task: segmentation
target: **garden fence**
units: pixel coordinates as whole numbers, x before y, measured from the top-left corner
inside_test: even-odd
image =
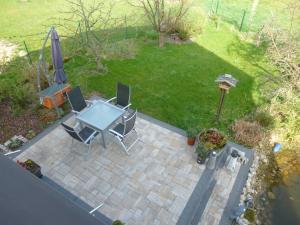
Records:
[[[275,13],[280,19],[283,23],[286,19],[286,12],[282,9],[275,9],[276,7],[272,5],[271,0],[268,4],[266,1],[259,1],[254,15],[251,22],[250,16],[252,5],[254,0],[244,0],[240,1],[234,0],[203,0],[203,7],[206,13],[210,15],[216,15],[222,20],[231,24],[241,31],[258,31],[266,22],[272,13]]]

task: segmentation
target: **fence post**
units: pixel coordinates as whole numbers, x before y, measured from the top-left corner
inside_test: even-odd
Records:
[[[241,23],[239,29],[240,33],[242,30],[243,26],[246,13],[246,10],[243,10],[243,14]]]
[[[217,0],[216,10],[215,12],[217,15],[218,12],[220,0]]]
[[[32,65],[32,60],[30,56],[30,53],[27,46],[25,41],[23,41],[25,48],[25,49],[27,53],[27,57],[29,61],[30,65]]]

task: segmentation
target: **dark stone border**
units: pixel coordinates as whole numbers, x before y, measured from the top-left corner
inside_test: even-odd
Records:
[[[245,156],[249,159],[247,163],[241,167],[237,176],[233,187],[229,196],[229,198],[225,207],[219,224],[222,225],[229,225],[232,223],[232,219],[233,211],[238,205],[240,200],[240,196],[242,195],[244,185],[246,184],[248,176],[249,171],[254,159],[254,151],[236,144],[231,142],[230,143],[231,147],[234,147],[245,152]]]
[[[183,210],[177,222],[177,225],[197,225],[199,222],[206,207],[206,205],[210,197],[217,182],[214,176],[215,172],[217,171],[225,165],[226,159],[227,154],[226,153],[227,146],[225,146],[224,150],[217,160],[215,169],[211,169],[205,168],[201,176]]]
[[[231,220],[232,210],[238,205],[240,197],[242,193],[243,188],[247,180],[249,169],[253,162],[254,154],[252,150],[243,147],[232,142],[228,142],[222,154],[219,158],[214,170],[212,170],[205,168],[196,186],[178,220],[176,225],[197,225],[200,221],[204,211],[207,203],[211,195],[216,184],[216,181],[214,177],[214,173],[220,168],[224,167],[227,157],[227,150],[232,147],[234,147],[241,151],[245,152],[245,156],[249,159],[246,165],[242,165],[235,180],[234,185],[229,195],[227,203],[225,207],[219,224],[224,225],[230,225],[232,221]]]
[[[186,132],[183,130],[174,126],[164,122],[156,119],[145,114],[138,112],[138,116],[143,119],[147,121],[155,124],[169,130],[179,134],[183,136],[186,136]]]

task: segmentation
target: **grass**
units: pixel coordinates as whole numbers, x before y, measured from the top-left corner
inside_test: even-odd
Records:
[[[247,31],[249,29],[253,31],[259,30],[264,23],[273,15],[279,18],[279,22],[282,26],[289,27],[289,17],[288,4],[294,0],[287,0],[283,1],[279,0],[260,0],[252,23],[250,28],[249,19],[253,0],[245,0],[241,1],[231,0],[205,0],[200,3],[203,7],[204,11],[208,13],[212,9],[215,11],[218,7],[217,13],[223,20],[233,25],[237,28],[239,28],[241,24],[244,11],[245,10],[246,12],[244,20],[243,31]]]
[[[178,45],[168,43],[165,48],[159,49],[155,41],[146,40],[147,32],[135,40],[137,51],[136,57],[132,59],[111,59],[104,62],[108,69],[107,75],[101,75],[94,72],[95,65],[92,60],[84,54],[75,55],[69,62],[64,65],[71,84],[81,86],[87,95],[95,91],[106,97],[111,97],[115,95],[115,86],[118,81],[132,85],[132,99],[133,107],[144,113],[184,129],[188,128],[187,121],[193,120],[196,127],[206,128],[217,126],[214,122],[215,114],[219,98],[219,91],[214,81],[219,74],[230,73],[239,80],[237,87],[232,89],[226,97],[220,128],[225,130],[232,121],[242,116],[251,110],[262,101],[259,91],[259,80],[263,73],[270,69],[263,57],[263,51],[248,43],[240,41],[236,34],[230,31],[228,25],[222,23],[218,31],[210,24],[203,26],[203,33],[197,37],[190,43]],[[0,13],[0,20],[3,28],[0,32],[0,37],[38,32],[41,31],[44,23],[50,23],[53,12],[63,5],[61,0],[53,0],[57,3],[55,7],[46,0],[36,1],[32,0],[28,3],[21,3],[17,1],[6,1],[0,0],[1,7],[7,9],[4,13]],[[3,76],[20,76],[22,70],[18,65],[21,59],[17,59]],[[37,50],[41,43],[35,43],[34,38],[26,37],[31,50]],[[63,49],[65,53],[69,51],[70,45],[66,44],[69,40],[63,40]],[[37,57],[37,51],[32,54]]]
[[[121,60],[109,60],[104,62],[110,70],[105,76],[97,75],[89,75],[91,66],[85,57],[79,56],[74,58],[66,66],[71,82],[79,84],[88,92],[97,91],[108,97],[115,96],[115,86],[118,81],[132,85],[132,97],[133,107],[156,118],[182,128],[187,128],[187,120],[193,119],[199,128],[215,126],[214,122],[215,114],[219,98],[219,92],[215,80],[218,75],[228,73],[236,77],[239,81],[237,88],[232,89],[226,97],[223,115],[223,128],[229,124],[235,119],[250,111],[261,100],[257,86],[259,78],[264,71],[260,67],[264,68],[267,64],[262,60],[249,62],[246,58],[239,56],[237,52],[230,47],[240,43],[233,33],[228,32],[228,28],[224,25],[219,31],[209,26],[193,43],[178,45],[168,44],[162,49],[157,48],[157,42],[139,43],[139,50],[135,59]],[[249,48],[255,48],[251,45],[243,44]]]

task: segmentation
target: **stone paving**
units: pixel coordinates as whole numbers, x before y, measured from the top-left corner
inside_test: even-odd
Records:
[[[208,201],[200,221],[198,225],[216,225],[220,224],[221,218],[223,214],[223,211],[227,203],[229,196],[230,193],[232,189],[241,165],[241,163],[238,163],[236,167],[234,172],[232,172],[228,170],[224,167],[220,169],[215,172],[214,177],[216,181],[216,184]]]
[[[32,159],[42,166],[42,173],[91,206],[96,207],[103,201],[104,205],[98,210],[113,220],[120,219],[128,225],[167,225],[176,223],[203,171],[205,166],[199,166],[195,161],[195,155],[192,148],[186,145],[186,137],[141,118],[137,118],[136,129],[141,140],[136,144],[128,157],[123,151],[120,145],[111,137],[107,136],[107,146],[105,150],[100,143],[100,136],[93,146],[90,156],[85,160],[85,153],[87,148],[80,143],[74,141],[74,146],[71,152],[71,139],[65,131],[59,126],[26,150],[15,159],[21,160]],[[75,119],[71,118],[67,123],[73,124]]]

